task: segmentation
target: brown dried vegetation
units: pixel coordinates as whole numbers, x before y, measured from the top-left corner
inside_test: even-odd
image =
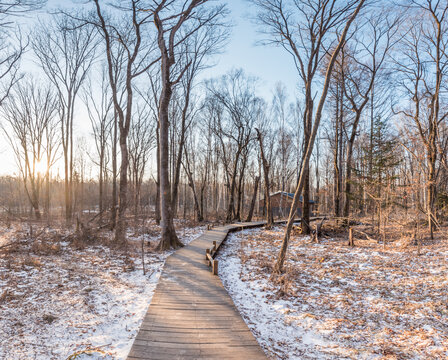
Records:
[[[448,357],[448,276],[448,264],[446,260],[448,253],[447,229],[443,227],[434,240],[430,240],[430,234],[419,233],[417,243],[413,224],[400,224],[397,220],[385,229],[385,243],[372,226],[360,224],[355,227],[355,248],[347,247],[348,231],[331,221],[324,225],[319,244],[312,243],[310,236],[293,235],[285,266],[285,272],[281,275],[273,275],[272,269],[281,241],[284,228],[277,227],[270,231],[249,231],[243,233],[240,254],[242,264],[241,277],[244,281],[262,281],[268,302],[286,301],[292,305],[284,314],[284,321],[318,333],[325,340],[325,344],[313,345],[312,354],[324,359],[331,358],[432,359],[439,359]]]

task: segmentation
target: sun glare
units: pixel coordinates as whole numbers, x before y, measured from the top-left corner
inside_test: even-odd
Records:
[[[45,175],[47,170],[47,164],[45,160],[43,159],[39,160],[41,161],[37,161],[35,166],[36,172],[42,175]]]

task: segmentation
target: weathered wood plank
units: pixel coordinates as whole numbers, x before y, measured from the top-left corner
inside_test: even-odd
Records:
[[[228,225],[212,229],[169,257],[166,262],[150,306],[128,356],[128,360],[171,359],[267,359],[265,354],[241,317],[232,300],[224,288],[219,278],[211,273],[205,257],[206,249],[219,248],[230,232],[248,228],[264,226],[264,222],[255,222]]]

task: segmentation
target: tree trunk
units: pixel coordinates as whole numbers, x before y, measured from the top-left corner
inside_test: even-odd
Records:
[[[319,125],[321,120],[322,112],[328,92],[331,76],[336,59],[345,41],[349,28],[364,4],[365,0],[361,0],[356,9],[348,21],[339,39],[339,42],[332,55],[327,68],[323,90],[316,112],[310,140],[306,148],[303,165],[301,170],[297,187],[292,203],[288,221],[282,243],[281,249],[274,267],[274,271],[277,273],[282,273],[290,236],[293,225],[295,216],[295,212],[299,203],[299,196],[302,191],[304,183],[304,169],[308,167]]]
[[[116,225],[117,217],[117,163],[117,148],[118,126],[118,115],[116,110],[114,108],[114,131],[113,135],[112,156],[112,194],[111,217],[111,230],[115,229]]]
[[[155,218],[156,224],[160,224],[161,217],[160,204],[160,151],[160,131],[159,126],[158,124],[156,132],[157,144],[157,174],[156,189],[156,193],[155,214]]]
[[[350,138],[348,139],[347,146],[346,170],[345,187],[345,193],[344,216],[344,224],[350,225],[348,220],[350,215],[350,204],[352,195],[351,192],[351,186],[352,178],[351,180],[352,168],[353,148],[357,132],[357,128],[361,117],[362,110],[367,102],[366,99],[364,102],[356,112],[355,120],[352,126],[352,130]]]
[[[431,239],[434,239],[435,217],[436,216],[435,211],[436,187],[436,159],[435,152],[431,152],[428,161],[429,171],[427,191],[427,204],[428,226],[428,231],[429,229]]]
[[[258,141],[259,141],[260,150],[262,161],[264,174],[265,190],[265,196],[266,218],[266,229],[271,229],[274,223],[273,214],[271,204],[270,193],[270,189],[269,170],[270,166],[267,161],[265,157],[264,150],[262,135],[258,129],[256,129]]]
[[[241,213],[243,196],[243,192],[244,182],[243,184],[244,174],[247,162],[247,153],[243,158],[239,176],[237,194],[238,195],[237,202],[237,210],[235,216],[236,221],[241,221]]]
[[[310,221],[310,209],[309,205],[310,197],[310,175],[309,162],[305,166],[305,162],[303,160],[304,172],[304,181],[303,190],[301,224],[301,229],[303,234],[311,234]],[[310,85],[307,88],[308,99],[307,104],[307,108],[305,113],[304,122],[304,145],[306,149],[310,140],[311,128],[312,123],[313,101],[311,97],[311,90]]]
[[[102,222],[103,202],[103,170],[104,164],[103,166],[104,158],[104,154],[103,145],[101,145],[102,147],[100,156],[99,173],[99,216],[100,222]]]
[[[352,168],[353,146],[353,142],[349,141],[347,145],[346,171],[345,186],[345,193],[346,199],[345,197],[344,212],[344,223],[348,225],[349,225],[349,221],[348,221],[350,214],[351,191],[351,180]]]
[[[254,190],[253,194],[249,211],[246,221],[247,222],[251,222],[252,220],[253,215],[255,207],[258,189],[260,177],[258,175],[255,179]]]
[[[310,221],[310,173],[309,164],[305,170],[305,178],[304,182],[302,210],[301,223],[301,229],[303,234],[311,234]]]
[[[240,153],[241,149],[237,152],[236,156],[233,171],[230,189],[229,190],[229,201],[227,211],[226,221],[230,223],[233,219],[234,209],[234,200],[236,184],[236,176],[239,160]]]
[[[174,177],[173,186],[172,201],[171,206],[173,210],[173,215],[177,213],[177,209],[178,189],[179,185],[181,165],[182,159],[185,140],[186,124],[186,120],[189,103],[190,97],[190,92],[188,88],[186,95],[184,106],[182,110],[181,121],[181,125],[180,138],[178,146],[179,146],[178,152],[176,160]]]
[[[334,149],[334,160],[333,164],[334,170],[334,214],[336,218],[340,218],[340,208],[341,210],[340,201],[341,179],[341,171],[339,166],[340,158],[339,154],[342,144],[340,141],[340,132],[342,135],[342,112],[340,109],[340,96],[338,91],[338,96],[336,99],[336,108],[335,131],[335,135],[334,140],[335,144]],[[337,91],[340,88],[338,84]]]
[[[162,55],[161,61],[162,89],[159,104],[159,126],[160,132],[159,136],[160,156],[160,184],[161,206],[161,240],[156,248],[161,251],[184,246],[179,240],[176,234],[173,221],[173,215],[171,205],[171,189],[169,179],[169,116],[168,118],[169,105],[172,94],[172,86],[170,78],[170,61],[164,43],[163,34],[159,34],[159,45]]]
[[[115,245],[120,246],[126,245],[126,220],[125,216],[127,205],[128,177],[128,173],[129,161],[128,157],[127,136],[127,132],[122,130],[120,125],[120,141],[121,159],[120,172],[119,195],[118,213],[117,216],[115,234]]]

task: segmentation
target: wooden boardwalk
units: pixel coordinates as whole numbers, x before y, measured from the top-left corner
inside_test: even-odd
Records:
[[[213,247],[213,241],[220,245],[229,232],[245,228],[262,226],[265,222],[253,222],[228,225],[210,230],[183,248],[177,251],[167,259],[159,282],[147,313],[128,356],[129,360],[148,359],[267,359],[258,343],[241,317],[232,300],[224,288],[219,277],[212,274],[205,259],[205,250]]]

